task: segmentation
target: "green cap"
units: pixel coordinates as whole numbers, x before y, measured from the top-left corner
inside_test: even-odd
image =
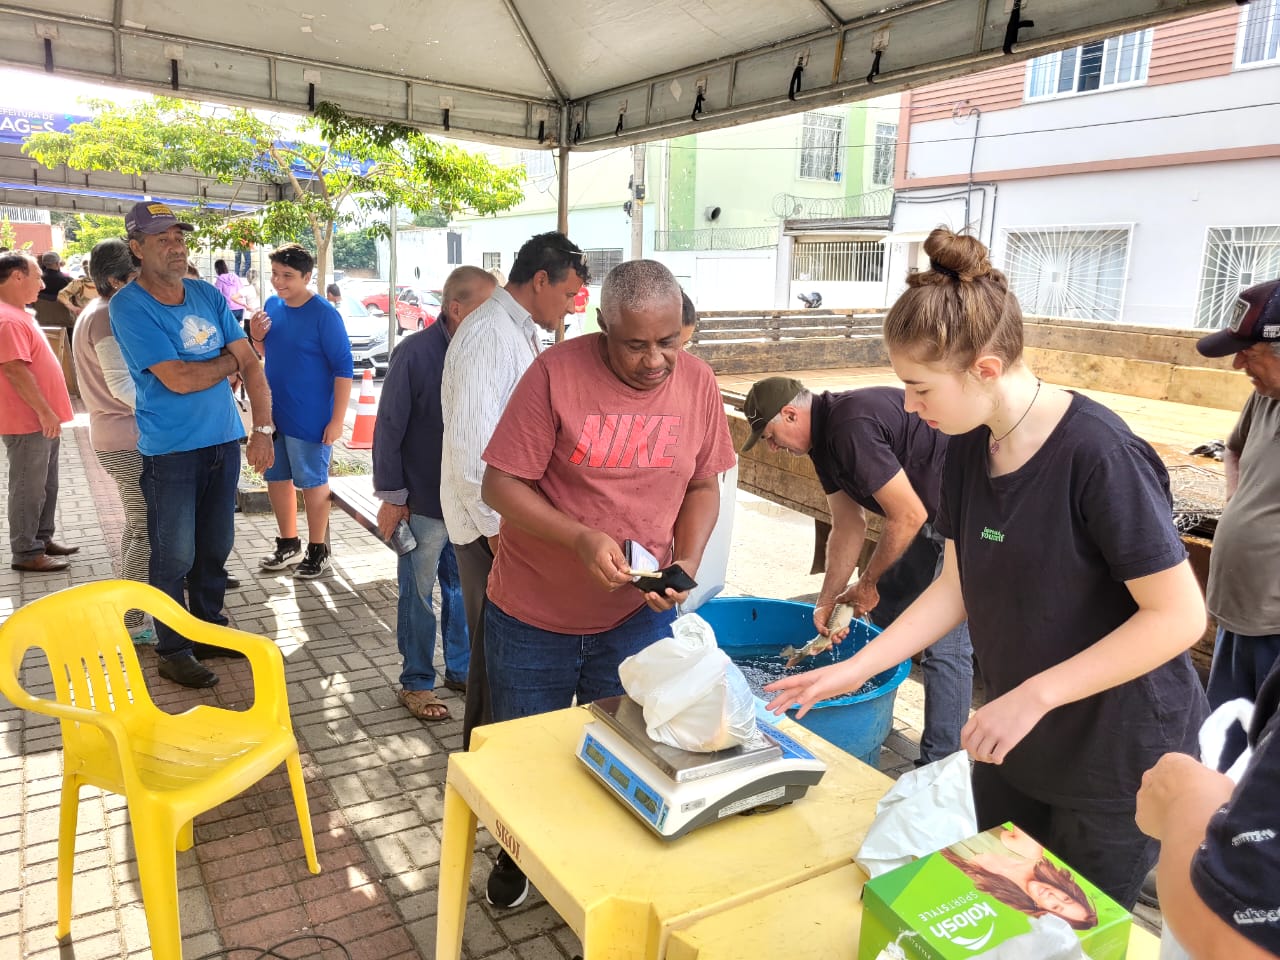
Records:
[[[751,449],[759,440],[770,422],[781,412],[782,408],[793,401],[804,389],[804,385],[797,380],[787,377],[769,377],[755,383],[746,396],[743,407],[743,411],[751,427],[751,435],[741,449],[744,452]]]

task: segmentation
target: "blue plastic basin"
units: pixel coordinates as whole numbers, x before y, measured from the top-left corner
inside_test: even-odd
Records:
[[[801,646],[814,636],[813,606],[797,602],[750,597],[714,598],[696,610],[713,628],[719,645],[733,660],[775,655],[786,645]],[[871,766],[878,767],[880,747],[890,731],[897,688],[910,672],[909,660],[872,678],[870,690],[818,703],[798,723]],[[856,620],[847,639],[829,651],[809,659],[798,669],[813,669],[849,658],[880,632],[879,628]]]

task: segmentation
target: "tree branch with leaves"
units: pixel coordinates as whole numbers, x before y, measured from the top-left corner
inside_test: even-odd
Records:
[[[238,189],[229,203],[198,202],[187,217],[197,228],[195,243],[234,248],[249,243],[279,244],[310,233],[317,253],[317,286],[323,290],[334,236],[340,228],[362,228],[384,236],[390,232],[384,218],[394,206],[416,215],[450,215],[465,209],[484,214],[511,208],[522,200],[523,167],[499,168],[486,157],[430,138],[408,125],[354,118],[333,103],[318,103],[313,115],[299,118],[271,117],[241,108],[216,107],[174,98],[158,97],[129,104],[90,100],[91,118],[64,131],[32,134],[23,151],[45,166],[146,176],[161,173],[180,173],[204,177],[225,185],[268,184],[278,187],[279,197],[257,208],[238,201]]]

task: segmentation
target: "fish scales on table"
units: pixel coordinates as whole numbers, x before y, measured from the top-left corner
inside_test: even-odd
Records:
[[[830,634],[849,627],[854,618],[854,609],[852,605],[844,604],[836,604],[827,623],[827,635],[818,634],[801,647],[787,646],[780,651],[779,656],[786,659],[787,668],[794,667],[807,657],[811,657],[830,649],[833,644]]]

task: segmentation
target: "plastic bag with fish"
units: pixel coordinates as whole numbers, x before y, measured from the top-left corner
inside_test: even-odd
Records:
[[[849,627],[854,618],[854,608],[847,604],[836,604],[827,623],[827,635],[818,634],[801,647],[788,646],[779,651],[779,656],[787,660],[786,667],[791,668],[799,664],[803,659],[817,655],[831,648],[833,644],[831,634]]]

